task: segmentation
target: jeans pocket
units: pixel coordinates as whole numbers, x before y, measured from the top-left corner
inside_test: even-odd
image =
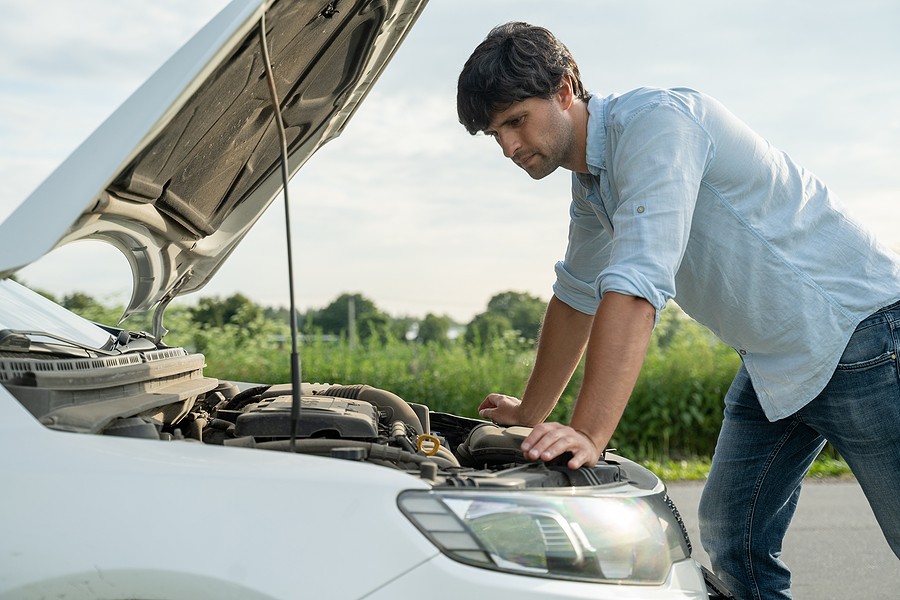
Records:
[[[856,329],[846,347],[839,361],[837,368],[841,370],[855,370],[869,368],[895,359],[896,353],[892,329],[889,323],[880,314],[866,320]]]

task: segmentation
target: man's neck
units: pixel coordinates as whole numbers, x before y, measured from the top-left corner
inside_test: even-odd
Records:
[[[589,173],[586,157],[587,133],[587,126],[589,114],[587,108],[587,102],[583,100],[578,100],[571,105],[570,113],[573,124],[574,138],[572,149],[563,167],[571,171],[581,173]]]

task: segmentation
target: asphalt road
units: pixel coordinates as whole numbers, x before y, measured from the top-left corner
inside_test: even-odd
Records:
[[[782,557],[793,572],[793,592],[795,600],[900,600],[900,562],[891,551],[856,480],[836,480],[809,480],[804,483],[795,517],[786,537]],[[668,484],[669,493],[682,515],[694,547],[694,558],[709,567],[709,558],[700,546],[697,524],[697,507],[702,490],[703,482],[677,482]]]

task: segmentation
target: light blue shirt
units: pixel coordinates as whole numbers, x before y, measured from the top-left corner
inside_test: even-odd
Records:
[[[900,299],[900,260],[845,212],[833,191],[744,124],[714,99],[689,89],[640,89],[621,95],[589,99],[587,162],[590,174],[573,174],[570,231],[565,259],[556,264],[555,296],[580,311],[593,315],[602,294],[612,291],[647,299],[659,313],[670,299],[740,353],[765,413],[771,421],[791,415],[815,397],[828,382],[856,325],[871,313]]]

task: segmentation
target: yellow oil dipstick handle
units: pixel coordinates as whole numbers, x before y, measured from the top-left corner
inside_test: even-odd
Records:
[[[439,439],[435,436],[430,434],[420,434],[416,440],[416,449],[428,456],[433,456],[437,453],[441,446]],[[429,448],[425,448],[426,443],[430,443]]]

